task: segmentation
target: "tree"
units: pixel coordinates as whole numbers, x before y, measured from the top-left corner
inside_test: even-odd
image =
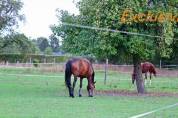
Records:
[[[51,47],[47,47],[44,52],[44,54],[48,55],[52,55],[53,53],[53,51]]]
[[[61,12],[61,17],[58,17],[62,23],[65,22],[98,27],[111,29],[114,30],[126,31],[121,33],[106,31],[99,31],[95,30],[83,29],[80,27],[70,27],[63,24],[53,27],[53,32],[59,36],[63,37],[63,44],[64,48],[69,52],[74,53],[80,53],[87,52],[87,49],[91,49],[89,52],[97,57],[107,58],[112,56],[119,57],[119,55],[125,56],[129,56],[133,59],[134,70],[136,77],[136,81],[137,89],[138,93],[145,93],[144,83],[143,82],[141,68],[141,61],[144,60],[150,59],[154,56],[156,51],[158,51],[162,57],[169,57],[172,51],[171,45],[173,42],[174,37],[175,39],[174,31],[176,28],[176,22],[170,22],[166,21],[162,23],[158,22],[147,22],[149,21],[141,22],[136,22],[132,21],[124,23],[119,22],[123,14],[123,10],[130,9],[135,13],[141,13],[139,12],[147,13],[150,11],[154,13],[158,11],[174,12],[176,13],[177,8],[171,6],[164,1],[153,1],[150,8],[147,0],[136,0],[132,1],[128,0],[104,0],[100,1],[96,0],[81,0],[78,5],[80,11],[80,15],[77,16],[71,15],[65,12]],[[148,36],[131,35],[125,32],[134,32],[144,34],[148,34],[156,37]],[[86,42],[85,37],[90,40],[90,42],[94,41],[93,50],[90,48],[93,46],[88,46]],[[87,46],[89,48],[81,48]]]
[[[14,27],[12,26],[18,26],[18,21],[20,21],[24,20],[24,15],[20,13],[21,8],[22,10],[23,3],[19,0],[1,0],[0,3],[0,38],[0,52],[7,53],[19,53],[20,50],[19,49],[17,45],[20,45],[16,43],[20,43],[22,42],[18,40],[25,37],[23,34],[19,34],[15,33],[14,32],[12,28]],[[22,36],[21,38],[17,38],[16,36]],[[8,35],[9,30],[10,32]],[[7,36],[5,35],[8,34]],[[2,35],[3,33],[3,37]],[[13,40],[14,39],[16,40]]]
[[[36,54],[40,54],[41,52],[37,44],[37,40],[35,39],[31,39],[32,43],[34,46],[33,50],[35,51],[32,51]]]
[[[3,29],[8,29],[13,28],[11,27],[18,24],[18,21],[22,21],[24,18],[24,17],[20,12],[21,8],[22,10],[23,3],[19,0],[1,0],[0,3],[0,35]]]
[[[47,47],[49,47],[49,43],[47,39],[48,38],[40,37],[38,38],[37,39],[37,44],[39,48],[41,51],[42,52],[44,52]]]
[[[93,55],[92,51],[90,50],[94,50],[93,43],[94,45],[94,40],[92,40],[96,37],[93,35],[95,32],[91,30],[90,32],[90,30],[84,31],[86,30],[82,30],[79,28],[71,27],[67,27],[63,25],[58,26],[60,27],[56,26],[52,26],[51,28],[54,34],[55,35],[59,36],[63,39],[62,42],[62,51],[63,49],[66,53],[67,52],[79,55]],[[72,15],[70,14],[66,11],[57,11],[58,16],[60,21],[62,22],[75,23],[79,23],[80,21],[80,20],[79,16]]]
[[[52,34],[49,38],[50,42],[50,45],[54,53],[55,52],[59,52],[59,40],[56,36]]]

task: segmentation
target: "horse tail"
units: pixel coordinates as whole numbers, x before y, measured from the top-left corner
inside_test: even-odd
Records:
[[[65,84],[69,89],[71,86],[71,73],[72,75],[71,66],[71,62],[69,60],[66,64],[65,73]]]
[[[93,83],[95,83],[94,78],[95,74],[94,70],[92,74],[92,79]]]

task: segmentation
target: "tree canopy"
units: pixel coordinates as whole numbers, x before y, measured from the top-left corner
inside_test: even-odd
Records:
[[[49,36],[49,40],[50,46],[51,47],[53,52],[59,52],[60,48],[59,50],[60,46],[59,45],[59,40],[56,36],[52,34],[52,35]]]
[[[79,15],[72,15],[65,11],[58,11],[59,25],[52,27],[53,33],[63,38],[63,49],[71,53],[83,55],[93,55],[97,57],[104,58],[108,58],[113,57],[119,59],[119,57],[128,57],[133,59],[134,68],[134,72],[138,75],[136,80],[139,93],[144,93],[144,89],[140,66],[141,60],[145,60],[150,59],[157,53],[162,57],[169,57],[173,50],[171,46],[174,42],[177,37],[177,22],[173,22],[166,20],[163,22],[151,22],[147,21],[143,22],[129,22],[121,23],[121,19],[125,10],[132,10],[133,13],[143,13],[147,14],[152,13],[159,13],[165,12],[172,13],[177,15],[177,5],[175,1],[168,2],[165,0],[156,1],[158,0],[132,0],[134,1],[126,0],[80,0],[77,5],[79,9],[80,13]],[[111,29],[111,31],[107,30],[95,30],[92,28],[80,27],[83,26],[89,26],[103,28],[107,29]],[[151,14],[148,18],[152,21],[156,18]],[[72,24],[79,24],[79,26],[73,25],[67,25],[66,22]],[[124,32],[114,32],[115,30]],[[140,17],[136,16],[135,19],[137,19]],[[139,34],[145,34],[143,35],[137,35]]]
[[[122,54],[133,55],[131,54],[136,54],[143,59],[151,58],[155,55],[155,50],[159,50],[160,55],[163,57],[168,57],[172,51],[170,47],[175,37],[176,30],[177,24],[173,22],[166,22],[162,23],[154,22],[153,23],[147,22],[141,22],[137,23],[133,22],[124,23],[120,23],[121,18],[124,10],[128,9],[132,9],[133,13],[138,13],[142,12],[145,13],[149,11],[155,13],[159,13],[160,11],[165,12],[172,13],[176,13],[177,8],[171,6],[163,1],[158,2],[154,1],[141,0],[133,1],[124,0],[120,1],[113,0],[109,1],[105,0],[99,1],[93,0],[87,1],[89,0],[81,0],[78,5],[80,11],[80,15],[76,16],[72,15],[65,11],[58,12],[59,21],[64,22],[83,25],[92,26],[111,29],[144,34],[162,37],[160,38],[134,35],[130,35],[123,33],[112,32],[104,31],[98,31],[78,28],[76,27],[71,27],[61,24],[58,26],[53,27],[53,32],[63,38],[63,48],[67,51],[72,53],[81,54],[85,54],[83,55],[89,54],[94,55],[98,57],[107,57],[114,56]],[[99,52],[104,52],[102,54]]]
[[[18,25],[18,21],[20,21],[24,20],[24,15],[20,13],[21,8],[22,10],[23,3],[19,0],[1,0],[0,3],[0,33],[2,33],[2,30],[7,29],[5,30],[9,29],[8,30],[12,29],[12,26],[17,25]]]
[[[36,42],[41,52],[44,52],[47,47],[49,47],[49,43],[47,38],[43,37],[39,37],[38,39],[37,37],[37,42]]]

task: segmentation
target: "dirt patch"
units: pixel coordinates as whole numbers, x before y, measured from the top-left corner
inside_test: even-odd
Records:
[[[178,93],[174,93],[164,92],[148,92],[144,94],[138,94],[138,93],[134,91],[122,90],[97,90],[96,93],[96,95],[100,95],[115,96],[139,96],[148,97],[146,96],[151,97],[178,97]]]

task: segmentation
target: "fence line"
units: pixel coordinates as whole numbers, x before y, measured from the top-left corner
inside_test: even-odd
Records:
[[[36,68],[46,72],[64,72],[65,68],[65,64],[63,63],[36,63],[38,66]],[[108,71],[112,71],[126,74],[131,74],[133,71],[133,65],[115,65],[109,64],[107,65]],[[168,66],[170,67],[168,68],[164,69],[155,68],[157,69],[157,74],[158,76],[169,77],[178,77],[178,70],[173,70],[173,68],[170,68],[171,67],[175,67],[176,66],[178,67],[178,65],[173,65]],[[3,68],[12,68],[10,67],[15,68],[35,68],[33,63],[29,64],[31,63],[8,63],[7,65],[3,64],[0,64],[0,67]],[[98,71],[103,71],[104,73],[105,68],[105,64],[93,64],[94,69]]]
[[[49,64],[54,65],[54,64],[57,65],[65,65],[65,63],[58,63],[52,62],[50,63],[0,63],[0,66],[2,66],[15,65],[13,66],[17,65],[22,66],[26,65],[30,65],[33,66],[34,64],[43,65],[51,65]],[[133,67],[132,63],[131,65],[125,64],[118,65],[112,64],[108,64],[109,67]],[[163,69],[165,67],[178,67],[178,65],[171,64],[169,65],[162,65]],[[104,66],[104,64],[99,64],[95,63],[92,65]],[[157,64],[156,67],[159,67]]]
[[[20,77],[18,76],[25,77],[41,77],[54,78],[58,78],[63,77],[64,79],[64,75],[58,75],[54,76],[46,75],[42,74],[44,75],[36,74],[10,74],[0,73],[0,75],[11,76],[16,76]],[[165,80],[158,80],[160,81],[154,80],[154,83],[167,83],[171,81]],[[120,81],[131,81],[131,79],[117,79]],[[112,79],[113,79],[113,78],[112,77]],[[115,78],[114,77],[114,79],[115,79]],[[0,80],[1,80],[1,79],[0,78]],[[176,81],[176,83],[177,83],[177,82]]]

